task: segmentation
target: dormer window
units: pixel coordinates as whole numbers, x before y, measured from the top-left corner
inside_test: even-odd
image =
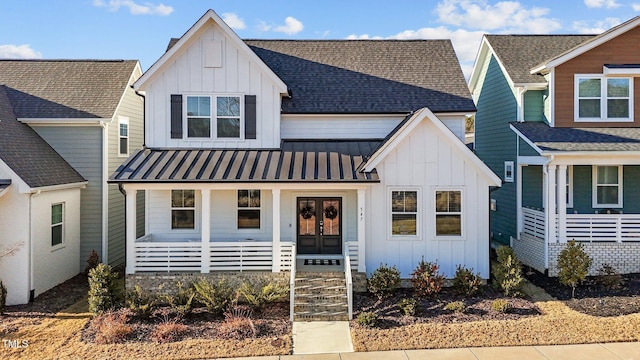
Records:
[[[602,121],[615,122],[623,122],[634,121],[630,114],[633,114],[633,93],[633,78],[615,77],[605,77],[601,75],[576,75],[575,80],[575,122],[598,122]]]
[[[187,96],[186,99],[187,104],[186,109],[186,125],[188,138],[241,138],[242,116],[241,96],[224,96],[220,95],[208,96],[199,96]],[[212,126],[212,118],[211,114],[215,114],[215,126]]]

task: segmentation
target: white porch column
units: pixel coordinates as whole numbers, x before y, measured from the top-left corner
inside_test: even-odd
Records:
[[[523,165],[518,162],[516,170],[516,200],[517,224],[517,228],[516,237],[519,238],[523,230],[523,223],[522,200],[522,181]]]
[[[566,197],[566,193],[567,165],[558,165],[557,177],[558,179],[557,184],[558,224],[558,242],[563,243],[567,242],[566,235],[566,205],[567,201]]]
[[[547,165],[547,201],[545,210],[546,218],[546,237],[548,243],[553,243],[557,242],[556,231],[556,193],[555,189],[556,185],[556,165]]]
[[[272,272],[279,272],[280,270],[281,255],[280,246],[281,231],[280,216],[280,194],[280,189],[275,189],[275,187],[272,191],[272,258]],[[291,259],[291,261],[295,261],[295,259]]]
[[[366,227],[365,216],[365,203],[366,189],[357,189],[357,200],[358,222],[357,228],[358,250],[358,272],[366,272],[365,245],[366,236],[365,232]]]
[[[126,190],[125,210],[126,212],[126,263],[126,274],[135,274],[135,244],[137,231],[136,226],[137,209],[136,205],[137,195],[137,190]]]
[[[201,273],[210,273],[210,239],[211,205],[211,191],[207,187],[201,190],[202,207],[201,205]]]

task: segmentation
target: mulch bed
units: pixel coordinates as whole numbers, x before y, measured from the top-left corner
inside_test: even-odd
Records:
[[[597,277],[588,277],[585,282],[576,288],[575,294],[575,298],[571,300],[571,287],[563,285],[559,282],[557,277],[550,277],[533,270],[525,273],[525,277],[533,284],[542,288],[550,295],[564,302],[567,306],[576,311],[593,316],[607,317],[632,314],[640,312],[640,274],[628,274],[622,275],[622,287],[615,289],[608,288],[602,285]]]
[[[534,303],[526,298],[506,297],[489,286],[485,286],[481,294],[474,297],[466,297],[456,294],[449,288],[445,288],[438,294],[430,298],[415,298],[412,289],[401,289],[391,297],[380,300],[370,293],[354,294],[354,319],[356,319],[359,313],[367,311],[375,312],[378,316],[377,328],[389,328],[422,323],[456,323],[486,320],[513,320],[540,315],[540,311]],[[412,296],[417,300],[417,312],[415,316],[403,315],[397,304],[404,298],[411,298]],[[513,307],[509,312],[505,313],[498,312],[491,309],[491,303],[497,299],[503,299],[508,301]],[[443,309],[447,304],[454,301],[463,301],[467,309],[463,312],[454,312]],[[354,326],[359,326],[353,321]]]

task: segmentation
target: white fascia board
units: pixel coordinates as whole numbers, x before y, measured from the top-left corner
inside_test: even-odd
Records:
[[[525,136],[519,131],[511,124],[510,125],[511,130],[515,132],[519,138],[523,139],[528,144],[532,147],[535,151],[544,156],[543,151],[529,139]]]
[[[399,114],[369,114],[365,113],[359,114],[355,114],[333,113],[334,114],[326,113],[311,114],[299,113],[301,114],[293,113],[288,113],[286,114],[281,114],[281,119],[289,119],[316,118],[320,118],[324,119],[333,117],[340,118],[361,118],[365,117],[370,118],[397,118],[404,119],[409,113]]]
[[[81,182],[65,184],[61,184],[57,185],[47,186],[32,188],[31,189],[30,193],[43,192],[62,190],[77,188],[82,189],[86,187],[88,183],[88,181],[85,181]]]
[[[640,66],[631,68],[631,67],[622,68],[612,67],[607,67],[605,64],[603,67],[603,75],[606,76],[629,76],[636,77],[640,76]]]
[[[178,42],[162,55],[134,84],[134,89],[138,90],[145,89],[147,84],[163,69],[164,65],[178,53],[181,49],[200,29],[206,25],[209,20],[213,21],[221,27],[230,40],[254,62],[256,63],[263,73],[267,74],[277,87],[281,95],[288,95],[288,87],[242,40],[213,10],[209,9],[178,41]]]
[[[107,123],[112,121],[112,118],[17,118],[17,120],[23,123],[30,125],[45,125],[50,126],[52,125],[57,126],[82,125],[84,126],[89,125],[98,126],[102,123]]]
[[[378,185],[380,182],[354,183],[337,182],[333,183],[319,183],[315,182],[307,183],[275,183],[200,183],[165,183],[143,182],[122,182],[123,189],[126,191],[133,190],[160,190],[189,189],[200,190],[204,189],[215,190],[259,189],[264,190],[276,189],[285,190],[311,190],[315,191],[322,190],[350,190],[367,189],[374,185]]]
[[[548,86],[549,85],[545,82],[546,83],[514,83],[514,87],[528,88],[526,89],[528,90],[546,90]]]

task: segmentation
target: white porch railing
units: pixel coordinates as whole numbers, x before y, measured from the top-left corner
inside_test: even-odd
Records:
[[[346,255],[348,254],[350,258],[351,263],[351,267],[350,267],[352,271],[358,271],[359,258],[358,257],[358,242],[356,241],[348,241],[344,244],[346,245],[345,258],[345,264],[346,262]]]
[[[210,242],[210,271],[272,271],[273,248],[271,242],[246,242],[241,241],[237,242]]]
[[[523,222],[523,232],[530,235],[540,238],[545,239],[545,216],[544,211],[536,210],[528,208],[522,208]]]
[[[197,242],[152,242],[149,234],[137,240],[135,246],[135,264],[134,268],[136,272],[149,271],[161,272],[180,271],[195,271],[200,272],[202,255],[201,243]]]
[[[349,251],[344,254],[345,273],[345,277],[347,290],[348,310],[348,319],[351,320],[353,319],[353,283],[351,270],[352,266],[350,259]]]

